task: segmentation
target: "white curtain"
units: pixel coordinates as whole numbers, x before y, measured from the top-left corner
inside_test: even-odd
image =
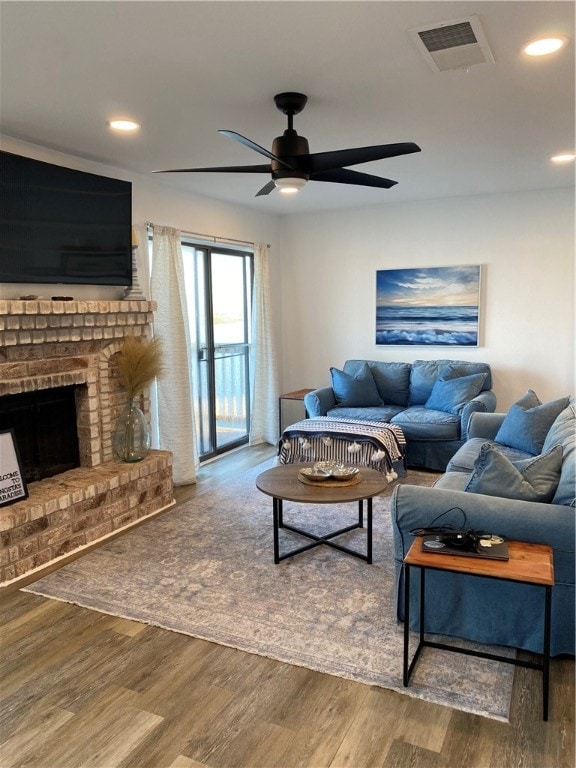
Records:
[[[151,298],[159,305],[154,315],[154,334],[162,340],[167,373],[157,381],[159,447],[173,452],[173,479],[175,485],[195,483],[198,464],[193,405],[194,396],[190,363],[193,351],[191,342],[181,245],[181,233],[176,229],[153,225],[153,250],[151,280]]]
[[[254,276],[252,308],[252,342],[250,367],[251,379],[251,419],[249,439],[250,446],[265,442],[276,444],[278,437],[278,399],[279,391],[277,362],[269,271],[268,247],[263,244],[254,244]]]

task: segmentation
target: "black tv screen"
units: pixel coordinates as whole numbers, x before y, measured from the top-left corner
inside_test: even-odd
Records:
[[[132,280],[131,261],[131,230],[132,186],[129,182],[75,170],[1,151],[0,156],[0,282],[82,284],[130,286]]]

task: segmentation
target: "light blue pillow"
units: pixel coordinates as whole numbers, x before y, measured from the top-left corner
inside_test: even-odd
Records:
[[[562,445],[563,451],[563,462],[559,484],[551,503],[576,507],[576,402],[573,401],[557,418],[547,434],[543,449],[544,453],[554,445]]]
[[[441,377],[436,380],[431,393],[425,405],[426,408],[455,414],[459,413],[466,404],[481,392],[486,379],[487,373],[479,373],[455,378],[447,378]]]
[[[530,389],[522,398],[512,405],[495,437],[495,442],[536,455],[542,451],[546,436],[551,426],[558,416],[569,404],[569,397],[561,398],[543,405],[534,392]]]
[[[559,482],[563,458],[562,446],[556,446],[547,453],[531,458],[513,462],[491,444],[486,442],[482,447],[474,465],[474,471],[465,489],[466,492],[506,498],[548,503],[552,500]]]
[[[334,367],[330,368],[333,389],[338,407],[361,407],[382,406],[383,402],[375,383],[369,366],[365,362],[354,376]]]

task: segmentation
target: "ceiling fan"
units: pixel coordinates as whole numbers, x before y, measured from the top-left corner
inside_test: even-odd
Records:
[[[298,192],[309,180],[385,188],[395,186],[396,181],[347,169],[349,166],[421,151],[419,146],[411,142],[387,144],[310,154],[307,138],[299,135],[293,127],[293,116],[301,112],[307,103],[307,96],[299,93],[288,92],[276,95],[274,99],[276,106],[288,119],[288,126],[283,135],[275,138],[270,152],[239,133],[229,130],[218,130],[221,134],[235,140],[269,159],[271,163],[258,165],[175,169],[154,172],[156,173],[222,172],[243,173],[269,173],[273,178],[257,192],[256,196],[267,195],[276,188],[285,193]]]

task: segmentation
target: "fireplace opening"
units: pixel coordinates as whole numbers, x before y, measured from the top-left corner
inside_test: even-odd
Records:
[[[0,430],[13,429],[22,465],[24,479],[28,483],[40,480],[80,466],[79,446],[77,428],[75,385],[54,388],[4,396],[0,398]]]

